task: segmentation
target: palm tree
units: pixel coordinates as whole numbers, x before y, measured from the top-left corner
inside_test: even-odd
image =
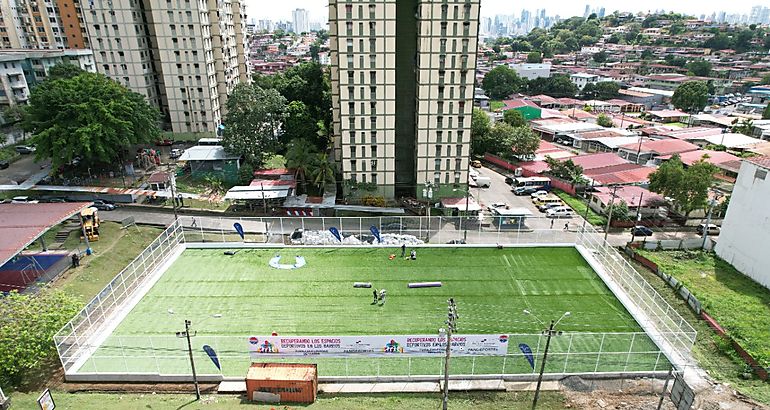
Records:
[[[295,177],[302,182],[303,190],[307,193],[307,175],[315,168],[314,163],[318,158],[318,153],[314,144],[305,139],[295,139],[289,142],[287,151],[285,155],[288,167],[296,169]]]
[[[326,153],[322,154],[318,154],[317,159],[314,164],[314,168],[311,172],[311,174],[314,178],[314,185],[321,190],[325,184],[336,181],[334,176],[335,172],[333,165],[330,162]]]

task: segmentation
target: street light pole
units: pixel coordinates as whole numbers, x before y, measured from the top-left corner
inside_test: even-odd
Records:
[[[604,239],[605,243],[607,241],[608,233],[609,231],[612,218],[612,214],[614,206],[614,201],[616,197],[616,193],[617,189],[621,186],[617,185],[615,185],[611,188],[613,189],[608,215],[607,225],[605,231]]]
[[[705,249],[708,238],[709,228],[712,216],[713,209],[715,206],[717,201],[720,197],[718,193],[712,190],[714,194],[714,198],[709,201],[709,210],[707,216],[707,221],[704,230],[702,245],[702,249],[706,250]]]
[[[545,366],[552,336],[561,335],[562,331],[554,331],[555,326],[563,319],[571,315],[570,311],[566,311],[557,321],[551,320],[549,328],[543,331],[543,332],[547,337],[546,345],[544,351],[543,359],[542,360],[535,392],[532,405],[532,410],[535,410],[538,400]],[[528,310],[524,310],[525,314],[532,314]],[[537,317],[535,317],[538,321],[542,323]]]
[[[448,410],[449,390],[449,364],[451,353],[451,340],[452,334],[456,329],[456,320],[458,317],[456,310],[456,305],[454,299],[450,298],[448,301],[448,317],[446,322],[447,326],[446,335],[446,344],[444,368],[444,378],[443,393],[442,410]]]
[[[196,336],[197,332],[190,333],[190,329],[189,328],[191,324],[190,320],[185,320],[185,331],[181,332],[176,332],[176,336],[180,338],[187,338],[188,351],[191,367],[194,385],[195,385],[196,400],[200,400],[201,396],[196,372],[194,360],[191,343],[191,338]]]

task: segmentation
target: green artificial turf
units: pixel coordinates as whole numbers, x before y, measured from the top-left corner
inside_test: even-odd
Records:
[[[387,257],[392,253],[400,254],[399,250],[383,248],[348,248],[320,249],[241,250],[235,256],[225,256],[222,250],[186,250],[79,371],[154,372],[179,375],[190,372],[185,341],[173,335],[184,328],[183,321],[188,319],[197,333],[193,343],[200,374],[213,374],[218,372],[201,347],[206,343],[218,352],[224,375],[243,376],[249,364],[247,336],[277,332],[281,335],[436,334],[446,318],[446,300],[452,296],[458,304],[458,334],[512,333],[508,357],[456,357],[452,362],[454,373],[524,373],[533,371],[519,351],[518,343],[527,343],[539,356],[546,339],[538,335],[544,325],[537,321],[555,319],[568,310],[572,314],[558,325],[566,334],[553,339],[547,371],[558,372],[666,370],[665,359],[646,335],[628,335],[642,330],[574,248],[420,248],[416,262]],[[441,373],[441,358],[357,358],[285,359],[292,362],[317,362],[320,375],[433,375]],[[291,264],[296,253],[306,258],[307,266],[293,270],[272,269],[267,261],[278,252]],[[378,289],[387,288],[388,296],[385,306],[371,305],[372,290],[353,288],[353,282],[370,282]],[[407,289],[408,282],[442,281],[441,288]],[[525,308],[536,315],[524,315]]]

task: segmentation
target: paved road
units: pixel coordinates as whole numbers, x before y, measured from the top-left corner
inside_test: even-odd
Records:
[[[22,158],[10,164],[9,168],[0,171],[0,185],[20,185],[32,177],[37,177],[42,171],[43,175],[38,180],[29,181],[36,183],[48,173],[50,164],[50,160],[44,160],[36,163],[34,154],[22,155]],[[31,182],[29,186],[34,185]],[[21,189],[25,189],[23,186]]]

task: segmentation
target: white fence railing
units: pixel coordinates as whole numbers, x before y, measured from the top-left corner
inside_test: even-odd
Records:
[[[366,241],[374,241],[369,227],[375,226],[383,234],[412,235],[432,245],[463,242],[470,246],[485,244],[532,245],[575,244],[587,249],[607,274],[611,282],[619,287],[630,302],[627,308],[643,310],[644,315],[634,315],[647,333],[603,334],[593,347],[573,349],[571,341],[585,334],[568,334],[570,343],[554,342],[554,352],[548,352],[554,363],[561,363],[561,369],[547,367],[548,372],[589,373],[609,371],[666,371],[673,353],[687,356],[694,343],[696,332],[593,227],[569,221],[543,218],[487,218],[480,221],[476,218],[445,217],[261,218],[217,218],[184,216],[170,226],[133,261],[54,337],[57,349],[66,373],[125,373],[186,374],[184,347],[177,338],[144,337],[110,336],[105,330],[118,324],[120,307],[131,297],[140,297],[141,288],[178,247],[225,244],[229,247],[291,245],[291,234],[297,231],[325,231],[334,226],[344,236],[354,235]],[[471,363],[467,374],[529,372],[519,366],[510,367],[512,361],[521,361],[523,356],[512,352],[492,366],[486,357],[460,359]],[[359,375],[358,367],[381,372],[383,364],[372,359],[351,358],[343,360],[345,372],[333,364],[342,359],[321,359],[332,375]],[[244,343],[221,350],[222,369],[239,368],[250,363]],[[385,368],[409,369],[406,376],[421,373],[422,358],[407,358],[405,363]],[[632,338],[631,344],[605,344],[607,337],[614,338]],[[230,344],[228,337],[212,337],[212,347]],[[536,339],[535,358],[539,357],[541,338],[537,335],[520,335]],[[232,225],[237,222],[245,230],[245,239],[241,238]],[[611,358],[619,359],[615,365],[598,365]],[[361,359],[369,365],[351,364]],[[583,361],[595,363],[579,367]]]

